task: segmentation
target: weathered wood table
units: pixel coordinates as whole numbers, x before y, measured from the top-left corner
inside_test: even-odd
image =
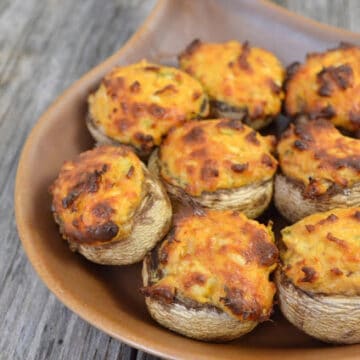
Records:
[[[141,23],[154,5],[156,0],[88,0],[84,1],[68,0],[57,1],[17,0],[0,0],[0,211],[0,359],[152,359],[156,358],[133,349],[96,329],[71,312],[52,295],[37,276],[27,259],[19,241],[14,218],[13,201],[14,181],[18,158],[23,144],[30,130],[40,115],[60,93],[83,74],[121,47]],[[360,32],[360,2],[356,0],[276,0],[279,4],[292,10],[320,21]]]

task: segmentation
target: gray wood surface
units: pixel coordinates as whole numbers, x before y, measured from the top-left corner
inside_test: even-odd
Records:
[[[56,97],[75,80],[111,54],[123,44],[142,22],[154,4],[156,0],[61,0],[0,0],[0,211],[0,360],[15,359],[150,359],[156,358],[121,343],[91,326],[67,309],[51,294],[38,278],[28,261],[18,239],[14,217],[13,202],[14,181],[19,153],[26,137],[39,116]],[[289,9],[317,20],[356,31],[360,31],[360,0],[276,0],[277,3]]]

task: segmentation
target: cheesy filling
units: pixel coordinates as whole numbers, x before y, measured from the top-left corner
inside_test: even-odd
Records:
[[[328,121],[321,119],[322,120],[299,122],[294,127],[293,125],[283,134],[278,146],[279,161],[282,171],[286,176],[299,181],[305,185],[304,195],[310,198],[316,196],[321,195],[334,188],[334,184],[340,188],[346,188],[360,182],[360,140],[344,136]]]
[[[90,117],[97,127],[101,128],[106,135],[122,143],[130,144],[142,150],[147,150],[155,145],[159,145],[163,136],[172,127],[190,119],[206,116],[209,109],[207,96],[198,82],[187,74],[175,68],[151,64],[144,60],[138,63],[122,67],[118,67],[105,77],[97,91],[90,95],[88,100]]]
[[[218,44],[214,43],[202,43],[196,40],[180,55],[180,67],[186,71],[201,82],[211,99],[221,102],[234,107],[246,110],[250,119],[262,119],[279,114],[281,107],[281,102],[284,95],[282,89],[285,72],[280,62],[274,55],[267,51],[256,47],[250,47],[248,43],[241,44],[235,41]]]
[[[188,216],[177,222],[174,233],[165,240],[158,251],[159,262],[157,272],[162,274],[160,280],[145,289],[145,294],[158,298],[166,302],[174,301],[175,297],[179,299],[187,299],[203,306],[214,306],[240,320],[253,320],[258,321],[265,320],[270,316],[274,295],[276,290],[274,283],[269,280],[269,275],[277,267],[278,251],[274,244],[274,238],[270,227],[266,227],[255,221],[247,219],[243,214],[237,212],[208,210],[204,216]]]
[[[189,122],[171,131],[161,146],[160,151],[160,170],[162,178],[169,183],[182,188],[190,195],[199,196],[203,192],[212,192],[222,189],[232,189],[251,184],[266,181],[272,178],[276,170],[277,160],[271,155],[274,145],[275,139],[271,136],[264,137],[250,128],[235,120],[219,119],[217,120],[206,120],[199,122]]]
[[[141,162],[132,152],[123,147],[102,146],[83,153],[75,160],[64,163],[58,177],[50,188],[53,196],[53,209],[56,220],[60,225],[60,229],[64,238],[76,242],[95,245],[105,242],[122,240],[130,234],[132,225],[132,218],[144,196],[144,174]]]
[[[345,295],[349,296],[360,295],[360,208],[348,208],[346,209],[334,209],[327,212],[310,215],[293,225],[282,229],[282,240],[286,247],[281,253],[281,259],[283,263],[283,270],[293,284],[306,291],[331,295]]]
[[[329,119],[337,126],[353,131],[360,129],[360,48],[354,47],[343,47],[322,53],[312,53],[307,56],[306,61],[303,65],[295,64],[290,68],[290,74],[286,86],[286,96],[285,103],[286,111],[291,115],[300,113],[307,114],[313,118],[325,117]]]

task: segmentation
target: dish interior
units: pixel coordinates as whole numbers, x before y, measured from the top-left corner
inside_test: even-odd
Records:
[[[116,64],[125,64],[146,58],[150,61],[176,65],[176,54],[196,37],[206,41],[249,40],[252,45],[263,47],[275,53],[286,66],[295,60],[302,61],[308,51],[319,51],[335,46],[342,40],[360,44],[360,36],[313,23],[279,9],[275,6],[261,1],[161,0],[146,23],[125,47],[79,80],[45,113],[32,132],[25,146],[21,158],[16,183],[16,213],[19,233],[30,260],[40,276],[61,301],[89,322],[113,336],[146,351],[172,358],[178,357],[205,358],[244,358],[270,359],[285,356],[300,357],[310,359],[328,355],[329,359],[347,356],[356,358],[360,351],[360,346],[334,347],[319,342],[305,335],[287,322],[276,308],[272,320],[258,326],[254,331],[240,339],[226,344],[210,344],[188,339],[162,328],[151,319],[146,310],[144,300],[138,290],[141,285],[141,264],[123,267],[95,265],[89,262],[77,254],[71,253],[66,243],[61,238],[50,211],[51,200],[48,189],[64,161],[73,158],[82,151],[90,149],[94,144],[85,126],[86,98],[90,91],[94,90],[103,76]],[[265,216],[273,218],[277,227],[284,225],[278,214],[271,208]],[[276,132],[284,126],[280,121],[275,127]]]

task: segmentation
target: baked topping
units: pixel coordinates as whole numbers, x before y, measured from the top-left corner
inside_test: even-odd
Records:
[[[324,117],[330,119],[336,125],[350,130],[355,131],[360,129],[360,81],[360,49],[354,46],[349,46],[330,50],[323,53],[312,53],[307,56],[305,64],[302,65],[298,64],[289,68],[288,79],[286,82],[286,97],[285,104],[286,110],[290,115],[301,114],[308,114],[310,118],[315,118]]]
[[[284,132],[278,145],[279,161],[283,173],[290,178],[299,181],[305,186],[303,194],[305,197],[312,198],[324,194],[329,191],[334,190],[334,186],[341,189],[352,186],[356,183],[360,182],[360,140],[355,139],[344,136],[328,121],[322,119],[310,121],[300,119],[285,132]]]
[[[154,145],[159,145],[162,138],[172,126],[177,125],[187,120],[208,115],[208,101],[201,85],[187,74],[177,69],[169,67],[153,65],[144,61],[132,65],[116,68],[105,77],[98,90],[89,96],[89,111],[92,121],[108,136],[122,143],[130,144],[145,151],[149,151]]]
[[[160,148],[160,172],[163,179],[172,185],[181,187],[192,196],[199,196],[203,192],[212,192],[222,189],[232,189],[258,182],[263,182],[272,178],[276,170],[277,162],[270,152],[273,150],[275,139],[271,136],[264,137],[250,128],[238,121],[225,119],[207,120],[199,122],[191,121],[178,128],[174,129],[170,132]]]
[[[214,306],[241,320],[249,320],[262,321],[268,319],[271,313],[273,297],[276,291],[274,283],[269,280],[269,275],[276,267],[278,259],[278,251],[275,245],[271,229],[253,220],[249,220],[240,212],[208,210],[201,216],[188,216],[181,219],[176,222],[174,231],[166,239],[157,251],[158,264],[157,273],[161,274],[160,279],[143,290],[145,294],[166,303],[172,303],[178,299],[186,298],[205,306]]]
[[[131,220],[143,197],[144,174],[141,162],[130,150],[123,146],[118,147],[103,146],[84,152],[73,161],[65,162],[57,178],[50,189],[53,196],[53,208],[54,214],[64,238],[76,242],[96,245],[104,242],[121,240],[129,235],[131,230]]]
[[[251,47],[248,42],[241,44],[235,41],[219,44],[195,41],[179,56],[181,68],[199,80],[204,86],[211,99],[221,102],[238,109],[246,110],[248,116],[251,120],[262,119],[279,114],[283,93],[281,89],[284,77],[283,67],[275,56],[269,52],[259,48]]]
[[[360,295],[360,223],[359,218],[360,208],[349,208],[345,209],[334,209],[327,212],[314,214],[305,218],[297,223],[282,230],[282,240],[286,247],[281,253],[281,259],[283,263],[283,270],[288,278],[297,286],[302,289],[311,292],[332,295],[338,294],[351,296]]]

